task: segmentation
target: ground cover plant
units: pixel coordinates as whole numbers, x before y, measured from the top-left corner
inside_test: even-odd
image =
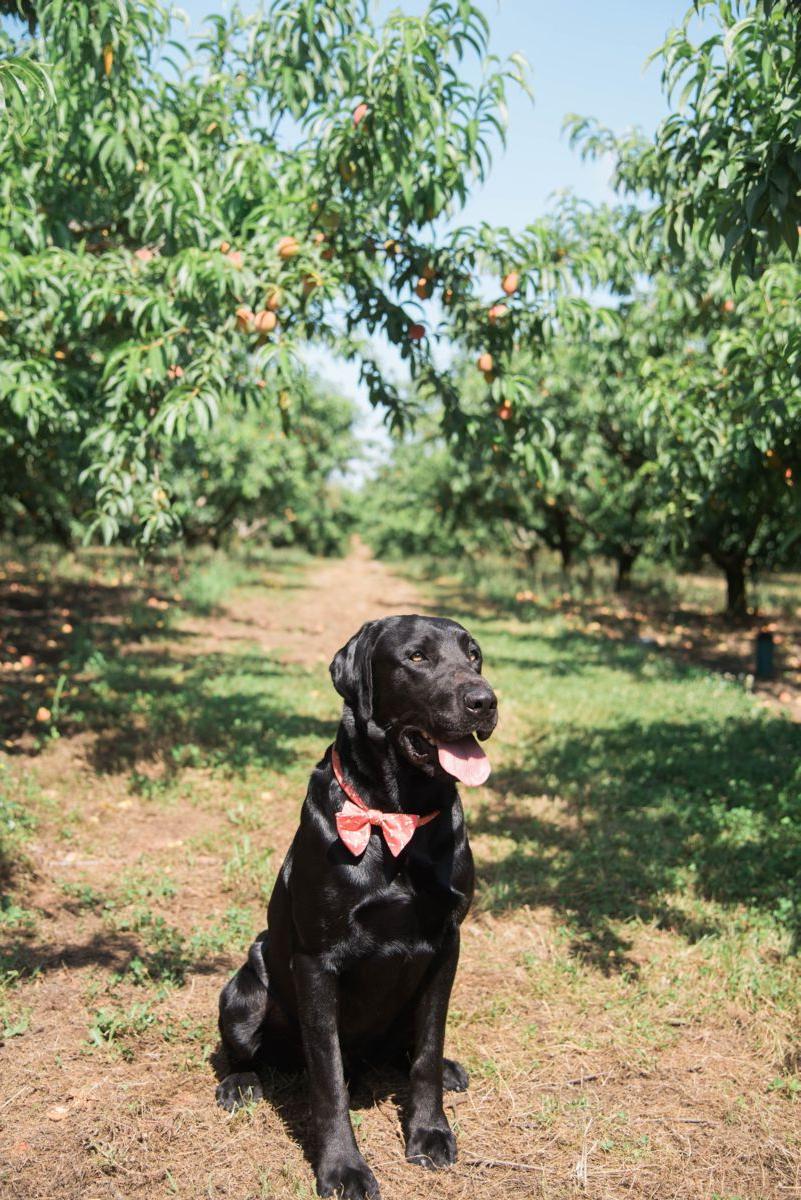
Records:
[[[268,1082],[269,1102],[230,1118],[214,1107],[216,993],[261,923],[274,872],[293,833],[308,771],[334,730],[338,710],[325,665],[352,625],[377,613],[428,608],[466,621],[481,641],[503,713],[488,786],[465,796],[479,879],[449,1023],[449,1046],[472,1070],[472,1088],[450,1113],[459,1127],[461,1161],[434,1181],[439,1196],[777,1196],[801,1186],[798,1057],[798,882],[801,834],[796,807],[799,727],[714,669],[672,659],[645,638],[609,636],[578,609],[518,601],[497,575],[486,593],[454,575],[405,581],[357,548],[343,560],[315,560],[284,552],[214,561],[220,585],[212,600],[203,579],[209,565],[170,559],[149,570],[120,555],[18,559],[2,581],[4,678],[33,693],[37,675],[58,670],[64,707],[41,720],[47,690],[35,696],[6,743],[2,761],[2,857],[3,1189],[11,1196],[213,1195],[312,1196],[310,1171],[304,1156],[304,1081],[277,1075]],[[397,1106],[403,1077],[374,1075],[352,1097],[359,1138],[389,1197],[430,1196],[431,1178],[403,1161]],[[70,618],[39,641],[43,594],[64,599]],[[356,582],[355,598],[347,611],[337,597]],[[56,666],[27,661],[41,652],[58,655]]]

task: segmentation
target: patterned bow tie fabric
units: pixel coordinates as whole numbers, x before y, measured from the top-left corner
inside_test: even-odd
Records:
[[[393,856],[397,857],[411,839],[420,821],[416,815],[397,813],[385,813],[379,810],[361,807],[347,799],[342,809],[336,816],[336,823],[340,838],[351,852],[358,857],[366,848],[370,836],[371,826],[378,826],[382,829],[385,840]]]

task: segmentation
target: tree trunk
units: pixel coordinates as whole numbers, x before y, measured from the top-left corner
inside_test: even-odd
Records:
[[[565,576],[569,575],[573,556],[573,546],[569,534],[567,514],[561,509],[557,508],[554,513],[557,531],[558,546],[562,567],[562,571]]]
[[[747,605],[746,586],[745,563],[743,559],[733,559],[729,558],[722,565],[726,576],[727,596],[726,616],[739,620],[747,616]]]
[[[623,550],[619,550],[616,556],[617,569],[615,587],[615,592],[619,594],[626,592],[630,589],[631,583],[631,574],[632,568],[637,557],[637,553]]]

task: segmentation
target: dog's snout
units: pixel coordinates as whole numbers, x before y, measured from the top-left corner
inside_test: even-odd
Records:
[[[473,687],[467,690],[464,695],[464,705],[473,714],[480,715],[492,712],[497,708],[497,700],[495,694],[489,686]]]

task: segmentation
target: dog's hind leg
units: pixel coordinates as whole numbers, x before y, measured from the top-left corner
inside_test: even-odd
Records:
[[[443,1086],[444,1090],[461,1092],[467,1090],[469,1086],[469,1076],[467,1071],[459,1062],[447,1058],[443,1058]]]
[[[228,982],[221,992],[219,1004],[219,1030],[231,1071],[216,1088],[216,1100],[223,1108],[232,1111],[250,1101],[263,1099],[262,1085],[254,1069],[263,1042],[270,1004],[269,985],[265,962],[267,930],[257,936],[249,951],[247,961]]]

